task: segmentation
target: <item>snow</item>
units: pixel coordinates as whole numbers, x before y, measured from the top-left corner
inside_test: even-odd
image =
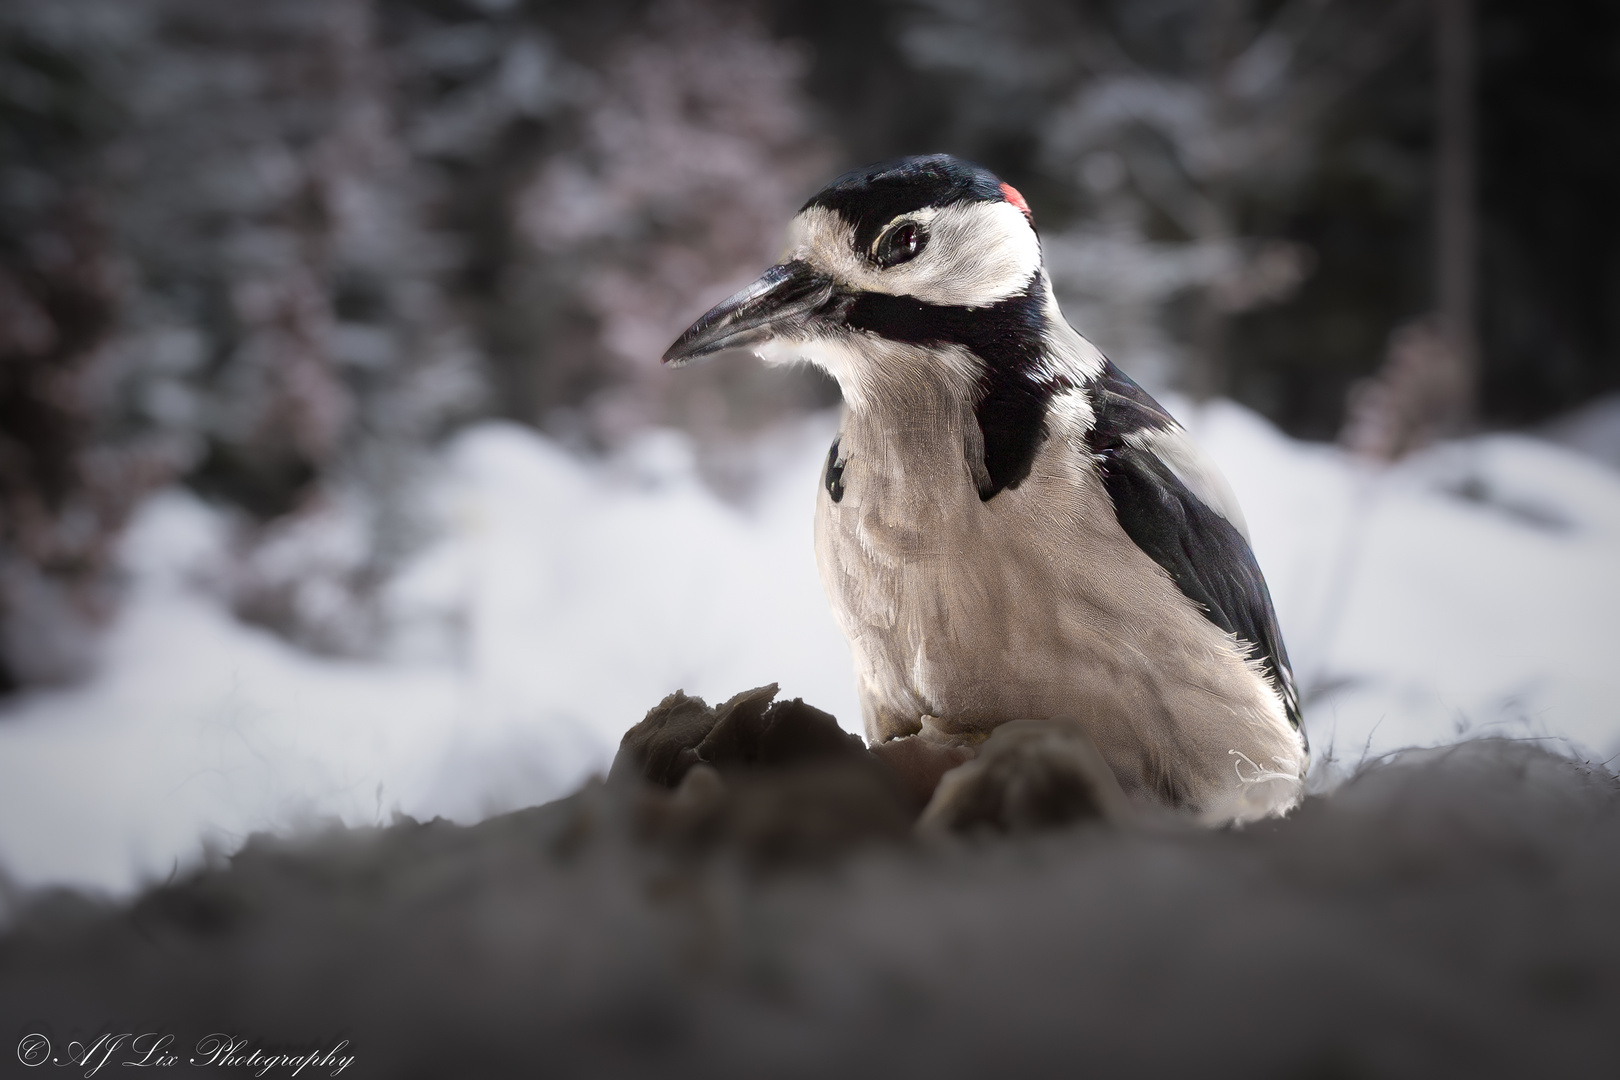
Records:
[[[847,649],[819,592],[810,535],[817,467],[837,420],[823,415],[760,449],[795,462],[747,513],[724,504],[703,488],[684,440],[656,433],[605,465],[586,464],[523,428],[491,424],[467,432],[448,448],[427,500],[443,534],[401,577],[389,599],[406,628],[392,663],[317,659],[231,617],[206,585],[228,542],[226,522],[189,496],[173,490],[147,503],[125,539],[123,555],[132,590],[104,645],[99,677],[80,688],[30,695],[0,713],[0,867],[23,883],[62,882],[125,890],[200,853],[199,838],[230,849],[256,829],[285,829],[326,817],[356,824],[387,820],[393,811],[465,821],[562,795],[609,762],[623,731],[677,686],[715,700],[768,681],[846,717],[858,717]]]
[[[355,825],[386,821],[393,812],[466,821],[563,795],[608,764],[622,732],[676,687],[715,700],[773,680],[860,731],[849,656],[821,595],[810,544],[815,485],[837,418],[827,413],[776,431],[756,446],[767,479],[745,507],[719,500],[701,481],[690,445],[678,434],[657,431],[603,462],[579,458],[526,429],[495,423],[470,428],[446,447],[423,487],[423,508],[438,533],[384,596],[395,630],[382,660],[318,659],[231,617],[210,585],[231,541],[228,521],[190,495],[169,490],[145,504],[121,549],[130,591],[103,644],[98,676],[79,687],[28,694],[0,710],[0,868],[21,884],[63,883],[123,892],[260,830],[286,831],[325,818]],[[1238,405],[1172,406],[1226,471],[1245,509],[1307,700],[1307,725],[1325,786],[1339,763],[1482,732],[1543,738],[1599,761],[1620,752],[1620,668],[1611,613],[1620,602],[1620,474],[1553,444],[1505,434],[1445,445],[1381,471],[1325,446],[1295,443]]]
[[[1539,738],[1601,761],[1620,752],[1620,672],[1613,663],[1620,637],[1611,613],[1620,605],[1620,474],[1545,442],[1518,435],[1495,435],[1441,445],[1387,469],[1351,460],[1336,449],[1290,442],[1254,415],[1230,404],[1218,404],[1193,417],[1195,433],[1226,470],[1251,522],[1257,556],[1267,575],[1306,700],[1307,726],[1316,756],[1353,761],[1408,746],[1438,745],[1474,733]]]
[[[1620,394],[1611,394],[1583,406],[1547,425],[1542,432],[1548,438],[1620,469]]]

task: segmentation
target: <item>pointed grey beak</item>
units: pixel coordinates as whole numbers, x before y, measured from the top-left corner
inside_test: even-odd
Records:
[[[722,350],[751,346],[803,327],[831,299],[834,289],[832,280],[798,259],[769,268],[758,280],[711,309],[679,337],[663,355],[663,362],[677,366]]]

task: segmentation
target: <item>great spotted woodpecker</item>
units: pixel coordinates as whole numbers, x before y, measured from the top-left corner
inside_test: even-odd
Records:
[[[1250,549],[1244,519],[1224,478],[1162,407],[1068,324],[1055,301],[1029,207],[1019,192],[982,168],[943,154],[883,163],[843,176],[812,198],[792,221],[783,261],[700,318],[666,351],[664,362],[677,365],[724,349],[749,348],[768,362],[811,361],[838,380],[846,408],[826,461],[816,513],[816,553],[824,587],[854,656],[867,736],[877,749],[913,738],[964,751],[1006,720],[1070,718],[1084,728],[1126,792],[1224,823],[1284,811],[1298,801],[1308,757],[1292,675],[1266,584]]]

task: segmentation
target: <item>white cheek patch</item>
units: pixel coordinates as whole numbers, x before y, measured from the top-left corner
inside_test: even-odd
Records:
[[[925,208],[895,219],[920,224],[928,232],[928,243],[914,259],[886,270],[878,268],[855,246],[853,229],[835,211],[813,206],[798,214],[791,227],[784,258],[804,260],[842,284],[859,291],[910,296],[927,303],[944,306],[985,307],[1015,295],[1026,288],[1042,264],[1039,242],[1023,213],[1007,202],[973,202],[940,208]]]
[[[1246,520],[1230,485],[1213,461],[1196,445],[1183,428],[1175,427],[1167,429],[1152,429],[1133,432],[1125,437],[1127,444],[1154,454],[1191,493],[1222,516],[1248,541],[1250,537]]]

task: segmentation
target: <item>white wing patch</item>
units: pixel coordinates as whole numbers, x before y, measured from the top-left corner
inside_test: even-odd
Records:
[[[1250,537],[1247,523],[1236,497],[1227,480],[1214,463],[1193,441],[1183,428],[1177,426],[1166,429],[1146,429],[1133,432],[1123,438],[1127,444],[1150,453],[1159,459],[1191,493],[1223,517],[1249,542]]]
[[[1039,242],[1023,213],[1009,203],[985,201],[917,210],[895,220],[921,224],[929,233],[929,241],[915,259],[886,270],[878,267],[855,247],[854,230],[834,210],[812,206],[799,214],[791,225],[783,259],[801,259],[845,285],[860,291],[909,296],[930,304],[945,306],[985,307],[1015,295],[1026,288],[1042,264]]]

